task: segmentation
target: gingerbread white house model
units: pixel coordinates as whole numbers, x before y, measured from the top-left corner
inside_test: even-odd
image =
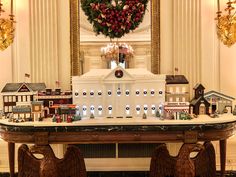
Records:
[[[77,107],[77,114],[79,114],[83,117],[90,117],[90,115],[94,115],[96,117],[108,117],[121,118],[125,117],[129,118],[134,117],[142,117],[144,113],[148,116],[147,117],[155,116],[156,112],[162,110],[163,104],[165,101],[165,75],[157,75],[153,74],[145,69],[124,69],[119,66],[113,70],[109,69],[94,69],[87,73],[81,76],[77,76],[73,77],[72,81],[73,93],[73,102]]]

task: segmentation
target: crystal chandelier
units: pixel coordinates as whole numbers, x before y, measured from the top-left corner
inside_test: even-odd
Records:
[[[232,1],[230,0],[227,2],[227,6],[224,11],[226,12],[224,13],[223,14],[220,10],[220,5],[219,0],[217,0],[218,8],[216,20],[217,20],[216,27],[217,25],[217,33],[218,37],[223,43],[229,47],[233,45],[236,41],[236,12],[235,8],[236,4],[236,0]]]
[[[129,62],[129,61],[133,56],[133,48],[129,45],[125,43],[118,43],[120,44],[114,43],[109,43],[106,47],[102,47],[101,50],[101,55],[102,59],[106,60],[107,62],[111,61],[115,61],[117,63],[123,63],[124,61]]]
[[[5,12],[2,7],[3,5],[1,1],[1,0],[0,1],[0,49],[1,51],[5,50],[8,46],[12,44],[13,42],[15,30],[15,24],[13,12],[13,0],[11,0],[11,11],[9,17],[9,19],[3,17],[3,13]]]

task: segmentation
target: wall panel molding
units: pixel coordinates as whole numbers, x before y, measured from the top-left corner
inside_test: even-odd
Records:
[[[30,0],[30,36],[31,48],[30,52],[31,68],[31,77],[32,75],[31,82],[46,82],[47,87],[54,88],[56,85],[56,81],[60,80],[59,79],[58,68],[59,63],[58,58],[58,36],[57,31],[58,33],[57,24],[57,0],[39,0],[41,1],[35,0]]]
[[[184,74],[188,79],[190,83],[190,87],[193,88],[195,84],[201,81],[201,22],[201,12],[200,5],[201,1],[191,0],[174,0],[173,3],[173,69],[173,73],[178,74]],[[175,68],[178,68],[178,71],[175,71]],[[190,93],[192,90],[190,89]]]

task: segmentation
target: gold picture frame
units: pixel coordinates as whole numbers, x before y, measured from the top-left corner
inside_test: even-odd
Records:
[[[70,40],[71,60],[71,76],[75,76],[80,75],[81,71],[80,60],[80,25],[79,0],[70,0]],[[152,73],[157,74],[161,73],[160,72],[160,0],[151,0],[151,69]]]

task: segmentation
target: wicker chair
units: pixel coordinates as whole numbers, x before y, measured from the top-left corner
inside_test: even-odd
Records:
[[[68,147],[63,159],[58,159],[54,154],[52,149],[49,145],[45,146],[33,146],[29,149],[27,145],[24,144],[19,148],[18,153],[18,177],[85,177],[87,176],[86,171],[84,160],[84,159],[79,149],[75,146],[70,146]],[[37,158],[33,155],[35,154],[39,154],[43,155],[43,158]]]

